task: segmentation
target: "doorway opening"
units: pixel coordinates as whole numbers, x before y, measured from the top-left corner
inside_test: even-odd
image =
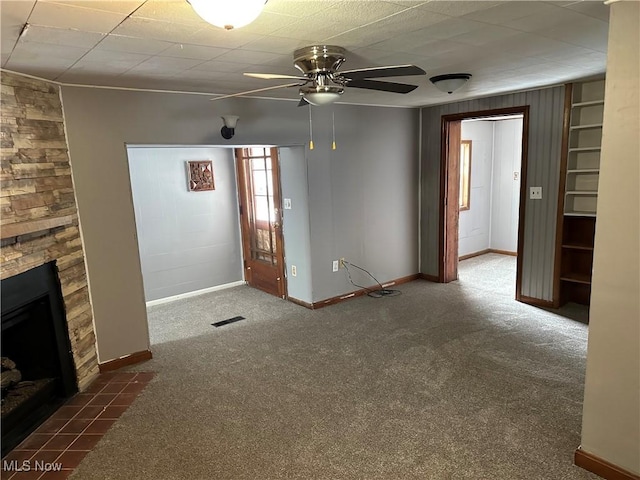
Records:
[[[515,296],[518,301],[521,297],[522,261],[521,257],[524,220],[525,190],[527,167],[528,106],[442,116],[441,196],[439,281],[445,283],[458,280],[458,261],[488,253],[516,256],[515,287]]]

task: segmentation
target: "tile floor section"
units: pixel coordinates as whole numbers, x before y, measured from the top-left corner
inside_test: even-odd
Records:
[[[95,446],[107,431],[127,409],[154,376],[153,372],[133,373],[110,372],[99,375],[98,379],[85,391],[74,396],[2,460],[1,476],[2,480],[62,480],[68,478],[81,461]],[[16,466],[30,466],[30,471],[14,471]],[[43,471],[47,466],[58,471]],[[37,465],[41,467],[40,471],[35,471]]]

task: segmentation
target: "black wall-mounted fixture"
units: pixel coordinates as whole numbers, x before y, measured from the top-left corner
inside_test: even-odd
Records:
[[[231,139],[234,135],[237,122],[239,120],[239,116],[235,115],[223,115],[222,117],[224,124],[221,130],[221,134],[224,139]]]

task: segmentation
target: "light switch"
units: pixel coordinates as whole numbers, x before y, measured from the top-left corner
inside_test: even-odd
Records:
[[[283,205],[284,209],[290,209],[292,208],[291,203],[291,199],[289,198],[284,198],[283,201]]]
[[[530,187],[530,199],[535,199],[537,200],[542,199],[542,187]]]

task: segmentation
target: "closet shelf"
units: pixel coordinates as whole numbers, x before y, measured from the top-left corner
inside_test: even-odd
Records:
[[[582,152],[599,151],[601,150],[601,146],[592,146],[588,147],[577,147],[571,148],[569,149],[569,153],[576,152]]]
[[[587,125],[574,125],[569,128],[572,130],[584,130],[602,128],[602,124],[589,124]]]
[[[581,107],[593,106],[600,105],[604,105],[604,99],[600,99],[602,100],[597,100],[589,101],[574,103],[572,104],[572,108]]]
[[[567,190],[566,195],[580,195],[597,196],[598,193],[597,190],[575,190],[573,191],[568,191]]]
[[[576,174],[578,174],[599,173],[599,169],[597,168],[588,168],[584,169],[571,169],[567,170],[567,173]]]
[[[591,276],[587,274],[583,274],[572,272],[561,276],[560,280],[567,282],[579,283],[589,285],[591,284]]]

